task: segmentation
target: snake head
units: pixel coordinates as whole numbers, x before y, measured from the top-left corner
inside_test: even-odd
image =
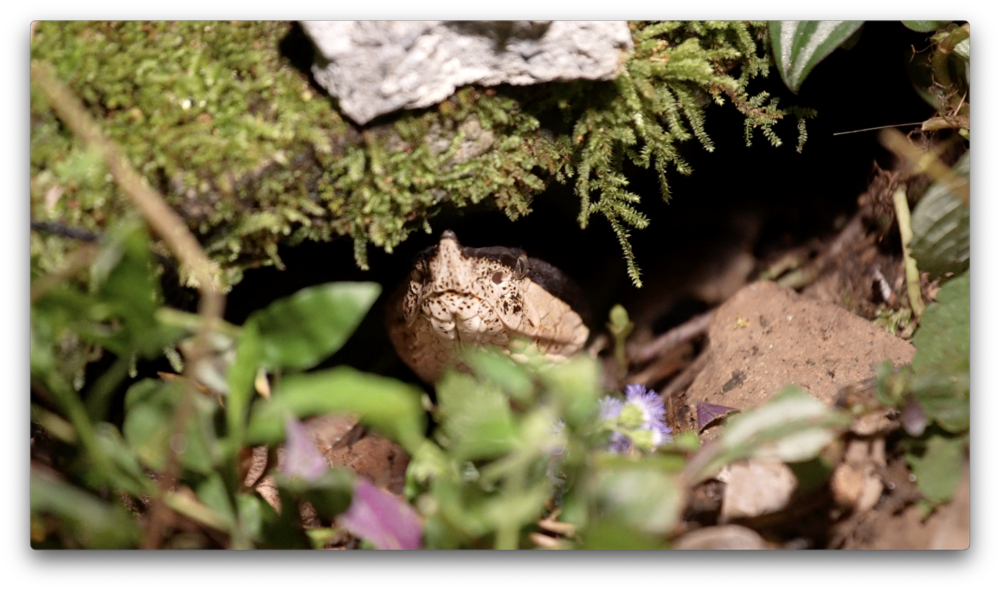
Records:
[[[408,279],[401,285],[398,298],[391,301],[389,330],[398,351],[421,376],[435,374],[458,347],[469,345],[506,347],[513,337],[523,337],[538,344],[543,351],[569,355],[583,346],[588,332],[579,314],[552,291],[568,281],[557,269],[537,259],[528,258],[522,249],[502,247],[472,248],[462,246],[453,231],[444,231],[437,245],[418,255]]]

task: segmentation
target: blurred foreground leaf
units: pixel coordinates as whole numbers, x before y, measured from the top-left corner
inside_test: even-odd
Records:
[[[939,290],[936,302],[928,306],[913,341],[916,351],[912,365],[914,375],[908,388],[929,419],[934,421],[950,432],[957,433],[969,429],[970,361],[970,277],[968,272],[949,281]]]
[[[964,448],[966,441],[964,437],[948,437],[937,435],[932,435],[925,440],[919,439],[909,439],[905,443],[907,461],[916,479],[916,485],[928,504],[927,509],[952,499],[963,472],[965,460],[965,452]]]
[[[259,329],[262,345],[263,363],[269,368],[283,367],[302,370],[310,368],[335,352],[345,343],[360,323],[379,294],[381,287],[375,283],[336,282],[303,289],[291,296],[274,302],[267,307],[252,314],[246,324],[254,323]]]
[[[852,419],[849,414],[828,407],[798,386],[792,385],[784,388],[763,406],[731,418],[720,433],[717,440],[705,446],[699,453],[698,461],[692,460],[692,464],[698,465],[694,479],[698,481],[711,476],[725,465],[737,460],[750,458],[763,460],[774,459],[786,462],[802,462],[812,459],[850,424]]]
[[[671,531],[680,520],[685,501],[685,494],[679,483],[677,475],[664,467],[659,461],[653,460],[637,462],[629,461],[620,461],[614,458],[604,468],[596,472],[590,484],[591,502],[596,503],[597,523],[606,521],[624,524],[636,531],[651,535],[664,535]],[[593,543],[592,529],[588,528],[588,535]]]
[[[210,474],[221,457],[213,422],[218,406],[214,401],[201,395],[192,396],[192,410],[183,433],[171,440],[175,426],[175,413],[184,391],[184,383],[180,381],[168,382],[146,379],[130,387],[125,398],[126,417],[123,426],[123,434],[129,446],[144,465],[156,471],[162,470],[166,466],[167,452],[176,452],[181,458],[181,464],[187,469],[204,474]]]
[[[420,402],[421,392],[418,388],[396,380],[361,372],[349,367],[338,367],[330,370],[288,376],[279,382],[270,400],[257,400],[252,410],[248,431],[248,438],[252,444],[275,443],[284,439],[284,421],[288,414],[299,419],[310,416],[328,413],[357,413],[360,417],[360,421],[378,430],[399,444],[412,455],[424,440],[425,413]]]
[[[34,521],[47,515],[58,519],[57,530],[45,530],[40,539],[35,540],[34,524],[32,547],[44,547],[43,541],[48,541],[50,534],[62,543],[57,547],[68,548],[111,549],[132,548],[138,545],[141,538],[141,529],[133,517],[120,506],[102,501],[91,494],[67,484],[53,481],[32,471],[30,478],[30,510]]]
[[[341,525],[353,534],[372,543],[378,549],[395,549],[412,550],[421,548],[422,530],[420,517],[411,506],[363,478],[359,478],[354,487],[354,493],[350,508],[337,520]]]

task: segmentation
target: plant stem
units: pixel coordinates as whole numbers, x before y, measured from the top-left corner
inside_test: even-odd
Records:
[[[915,260],[912,256],[910,249],[910,244],[913,235],[910,223],[910,213],[905,188],[901,186],[896,189],[893,195],[894,204],[902,242],[904,260],[908,294],[912,311],[917,318],[922,314],[925,307],[921,293],[919,272]]]

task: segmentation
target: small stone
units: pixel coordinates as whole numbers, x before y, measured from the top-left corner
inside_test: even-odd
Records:
[[[553,81],[614,79],[620,72],[625,56],[633,49],[631,35],[626,21],[488,21],[466,22],[434,21],[306,21],[301,24],[318,49],[312,70],[317,83],[338,99],[341,110],[357,123],[364,124],[376,117],[403,108],[410,109],[428,107],[444,100],[460,87],[471,84],[490,86],[501,84],[524,85]]]

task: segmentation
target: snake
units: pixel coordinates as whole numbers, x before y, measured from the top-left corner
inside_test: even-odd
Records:
[[[386,319],[389,336],[399,356],[424,382],[435,383],[448,366],[461,366],[459,359],[462,349],[496,347],[520,361],[527,357],[523,351],[509,348],[520,339],[551,361],[565,360],[582,349],[589,336],[586,301],[580,288],[560,270],[540,259],[528,257],[522,249],[500,246],[478,248],[462,246],[453,230],[445,230],[436,244],[416,255],[411,271],[389,298]]]

